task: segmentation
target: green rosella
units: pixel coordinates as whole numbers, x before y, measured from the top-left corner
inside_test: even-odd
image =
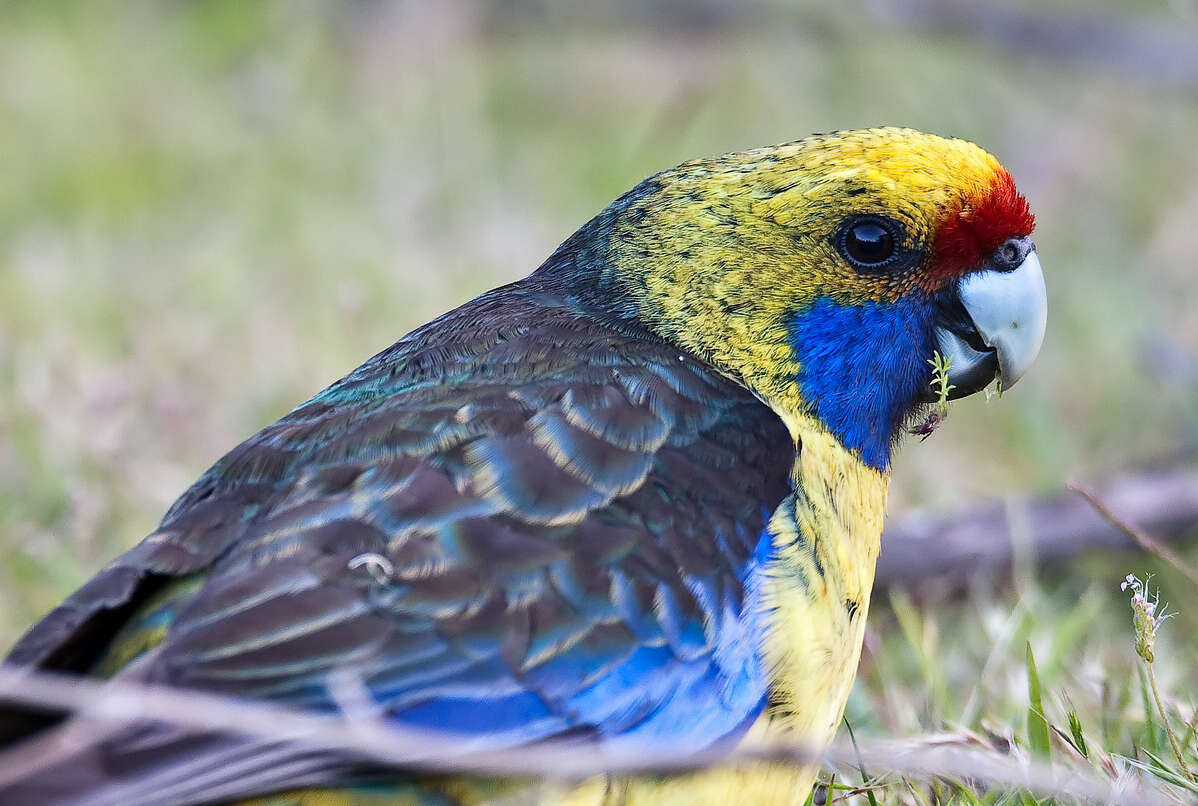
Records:
[[[378,717],[394,727],[441,732],[460,750],[510,750],[563,741],[616,754],[689,753],[734,747],[747,736],[782,736],[821,747],[838,726],[857,666],[881,531],[893,445],[934,396],[932,358],[948,359],[952,397],[972,394],[996,378],[1007,389],[1028,369],[1044,337],[1046,301],[1027,203],[996,159],[973,144],[900,128],[816,135],[794,143],[685,163],[643,181],[578,230],[529,277],[485,294],[419,328],[224,456],[172,506],[154,533],[111,563],[20,639],[8,661],[54,671],[185,688],[332,712],[334,673],[357,680]],[[380,767],[353,755],[249,733],[201,734],[166,722],[118,727],[59,762],[0,789],[3,804],[469,804],[520,783]],[[595,777],[559,793],[559,802],[651,804],[803,803],[815,769],[771,765],[670,776]],[[0,736],[42,742],[71,727],[7,707],[0,715]]]

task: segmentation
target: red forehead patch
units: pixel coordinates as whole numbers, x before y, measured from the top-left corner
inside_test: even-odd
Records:
[[[1027,201],[1016,189],[1012,177],[1004,170],[1000,170],[986,195],[968,201],[944,220],[936,235],[930,272],[941,277],[966,273],[979,267],[984,259],[1009,238],[1028,235],[1034,230],[1035,222]]]

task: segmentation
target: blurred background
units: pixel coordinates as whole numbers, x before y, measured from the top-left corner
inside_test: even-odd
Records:
[[[889,123],[976,140],[1006,163],[1039,219],[1036,239],[1050,288],[1050,332],[1035,370],[1002,400],[963,400],[931,439],[910,441],[896,463],[891,508],[896,517],[916,507],[952,515],[985,498],[1010,501],[1061,490],[1066,481],[1120,475],[1150,462],[1193,466],[1198,420],[1198,7],[1194,0],[987,3],[940,0],[859,0],[797,3],[714,0],[346,2],[42,2],[0,3],[0,645],[152,528],[170,503],[222,453],[420,323],[480,292],[528,273],[581,223],[643,177],[688,158],[797,139],[811,132]],[[896,731],[982,721],[985,709],[961,689],[1003,645],[1021,662],[1026,637],[1070,674],[1134,663],[1122,576],[1155,568],[1182,614],[1169,625],[1178,681],[1198,665],[1198,597],[1151,556],[1067,563],[931,611],[898,595],[881,600],[866,660],[905,639],[882,678],[865,676],[850,712],[864,724]],[[888,686],[909,677],[915,705],[896,705]],[[1000,702],[1005,677],[989,691]]]

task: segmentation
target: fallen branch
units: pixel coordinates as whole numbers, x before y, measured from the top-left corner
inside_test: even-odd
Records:
[[[1119,512],[1118,525],[1076,495],[1062,494],[1020,503],[991,502],[952,517],[934,519],[918,512],[899,519],[884,535],[876,580],[879,588],[905,588],[920,596],[964,590],[978,576],[1006,574],[1014,559],[1013,533],[1025,533],[1038,564],[1051,565],[1090,551],[1131,551],[1148,544],[1169,552],[1168,545],[1198,528],[1198,468],[1182,467],[1139,472],[1086,489],[1109,513]],[[1142,539],[1148,532],[1157,538],[1145,544],[1124,528],[1128,522],[1138,524]]]

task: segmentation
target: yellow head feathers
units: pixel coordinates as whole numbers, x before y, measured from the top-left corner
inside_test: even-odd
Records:
[[[824,352],[878,349],[878,361],[837,368],[842,376],[823,378],[821,389],[835,383],[897,384],[903,388],[870,416],[882,417],[887,438],[922,393],[923,365],[934,349],[935,297],[973,269],[1005,239],[1029,234],[1032,222],[1025,202],[996,158],[972,143],[899,128],[882,128],[811,136],[797,142],[687,162],[650,178],[610,207],[605,217],[605,286],[622,287],[624,300],[650,328],[742,381],[788,420],[813,408],[815,391],[800,389],[804,348],[821,348],[813,339],[835,337],[834,328],[860,328],[857,340],[827,342]],[[796,317],[823,303],[844,310],[797,329]],[[889,319],[877,312],[886,306],[896,309]],[[844,377],[848,371],[865,373],[861,378]],[[871,321],[862,323],[850,308]],[[885,248],[884,260],[871,262]]]

